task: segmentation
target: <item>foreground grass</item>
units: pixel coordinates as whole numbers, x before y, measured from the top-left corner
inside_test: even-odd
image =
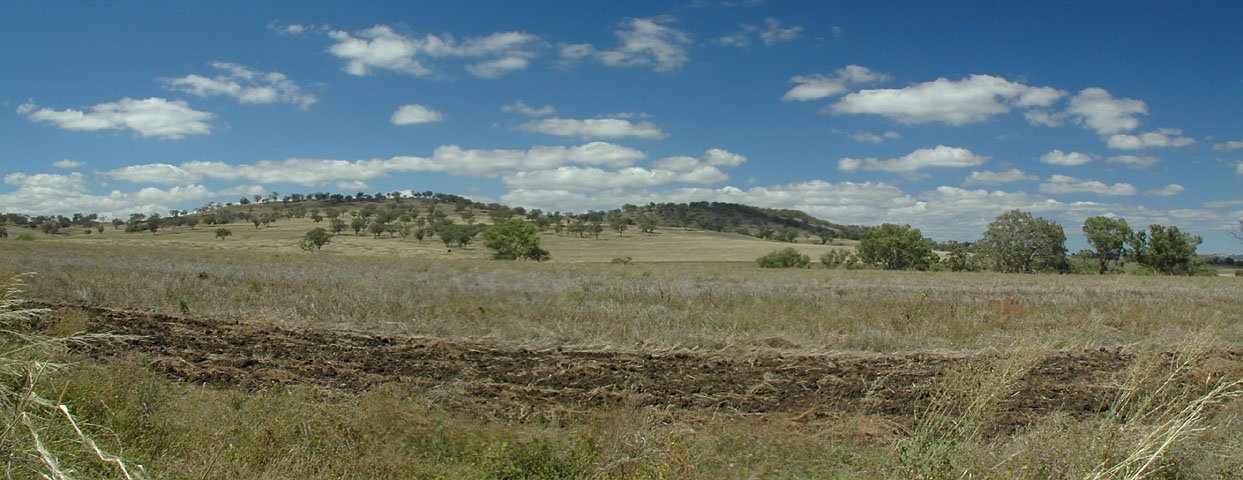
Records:
[[[977,365],[942,379],[929,407],[908,430],[885,418],[848,413],[824,421],[808,422],[782,415],[741,416],[705,412],[698,414],[652,408],[567,413],[561,420],[511,422],[441,408],[436,401],[446,393],[393,384],[355,396],[295,387],[253,392],[214,389],[175,383],[149,372],[141,358],[128,357],[101,364],[87,363],[55,380],[62,396],[75,399],[74,410],[96,422],[96,438],[159,478],[946,478],[1235,478],[1243,468],[1243,405],[1238,384],[1217,390],[1205,385],[1160,388],[1177,371],[1164,362],[1136,366],[1116,378],[1118,405],[1104,414],[1083,419],[1051,414],[1012,434],[991,434],[976,429],[997,399],[1011,394],[1012,382],[1024,367],[1022,360]],[[65,458],[68,465],[106,478],[108,472],[86,459]],[[1193,415],[1188,407],[1206,407]]]
[[[713,350],[771,348],[801,351],[852,351],[971,350],[1037,344],[1055,349],[1144,343],[1162,345],[1190,338],[1210,338],[1224,346],[1243,346],[1243,279],[1203,277],[1066,276],[813,270],[764,271],[749,264],[543,264],[463,260],[449,261],[399,257],[352,257],[211,251],[196,249],[71,244],[63,242],[0,242],[9,270],[41,272],[29,285],[33,298],[296,327],[343,328],[397,334],[475,339],[542,346],[608,346],[616,348],[680,348]]]
[[[993,348],[1004,351],[937,379],[914,418],[895,418],[845,411],[812,422],[792,415],[635,408],[563,412],[520,423],[444,406],[449,390],[392,383],[357,395],[292,386],[256,391],[210,388],[171,381],[148,370],[149,359],[135,355],[102,362],[64,353],[57,360],[78,366],[44,377],[36,386],[41,397],[61,400],[91,424],[86,431],[104,447],[159,478],[1238,478],[1243,470],[1243,363],[1211,353],[1243,346],[1243,282],[1233,278],[1093,277],[805,270],[772,272],[735,264],[569,265],[212,251],[169,247],[71,244],[67,242],[0,242],[0,270],[41,272],[30,283],[29,296],[43,301],[84,303],[275,326],[334,328],[484,340],[509,344],[744,352],[968,350]],[[1137,359],[1127,370],[1099,378],[1101,391],[1115,400],[1104,413],[1079,416],[1049,412],[1015,431],[988,432],[1000,400],[1015,395],[1025,371],[1049,349],[1121,345],[1133,350]],[[60,454],[61,465],[82,478],[117,478],[88,453]],[[46,318],[47,333],[66,336],[82,329],[81,318]],[[71,430],[48,428],[48,445],[66,447],[78,441]]]

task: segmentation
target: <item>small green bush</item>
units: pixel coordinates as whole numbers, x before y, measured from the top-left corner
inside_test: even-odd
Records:
[[[29,234],[27,234],[23,233],[14,238],[17,240],[28,241],[32,241],[35,239]]]
[[[810,263],[810,256],[801,253],[793,247],[787,247],[783,249],[774,251],[757,259],[757,264],[762,268],[807,268]]]
[[[629,255],[624,257],[616,257],[611,260],[611,264],[620,264],[627,265],[632,263],[633,259]]]

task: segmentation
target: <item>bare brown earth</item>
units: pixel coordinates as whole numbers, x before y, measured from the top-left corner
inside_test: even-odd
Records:
[[[393,381],[450,394],[441,395],[446,406],[501,418],[520,419],[553,411],[569,412],[652,406],[692,414],[783,414],[791,418],[811,420],[845,414],[877,415],[902,426],[928,405],[937,379],[968,362],[987,361],[1000,353],[952,354],[917,353],[888,355],[828,354],[821,355],[660,353],[614,351],[538,350],[443,339],[388,337],[309,329],[290,330],[89,307],[58,307],[85,312],[90,331],[139,336],[124,342],[90,349],[89,354],[101,358],[140,352],[151,368],[179,380],[210,385],[259,389],[292,384],[312,385],[345,392],[362,391]],[[1129,365],[1136,356],[1123,348],[1049,352],[1018,380],[1015,393],[1000,400],[991,430],[1012,430],[1053,411],[1081,417],[1106,410],[1118,391],[1106,380]],[[1243,359],[1243,351],[1216,353],[1218,359],[1237,366]]]

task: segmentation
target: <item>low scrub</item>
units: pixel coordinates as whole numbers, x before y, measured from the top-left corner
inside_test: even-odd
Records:
[[[757,259],[758,266],[762,268],[807,268],[810,264],[810,256],[801,253],[796,249],[792,247],[787,247],[783,249],[774,251]]]

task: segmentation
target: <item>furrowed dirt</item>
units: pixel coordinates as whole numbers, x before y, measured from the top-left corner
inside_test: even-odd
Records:
[[[283,329],[87,307],[58,307],[85,313],[91,331],[137,336],[124,342],[90,348],[87,352],[98,359],[139,352],[152,369],[183,381],[226,387],[259,389],[291,384],[306,384],[344,391],[363,391],[386,383],[402,383],[432,390],[448,391],[446,406],[515,420],[552,411],[576,411],[654,406],[677,411],[735,414],[780,414],[802,421],[850,413],[883,416],[901,424],[928,408],[939,378],[967,365],[994,365],[1001,354],[818,355],[659,353],[612,351],[535,350],[453,340],[372,336],[331,331]],[[1134,361],[1134,355],[1120,348],[1045,352],[1015,383],[1012,391],[999,401],[991,430],[1010,430],[1054,411],[1082,417],[1106,410],[1118,393],[1110,379]],[[1215,352],[1214,359],[1232,371],[1243,364],[1243,352]]]

